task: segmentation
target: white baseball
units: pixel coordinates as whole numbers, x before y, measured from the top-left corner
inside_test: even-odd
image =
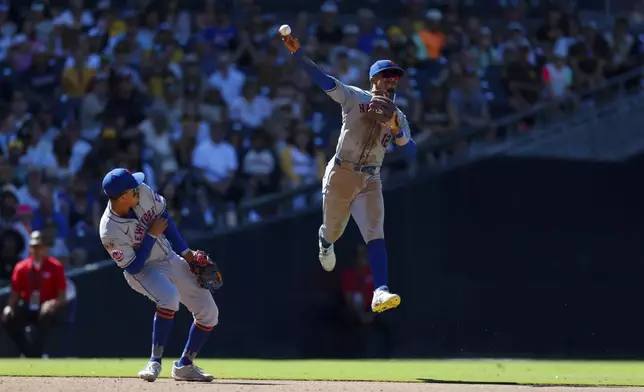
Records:
[[[291,27],[288,25],[285,24],[279,27],[279,33],[283,36],[287,36],[291,34]]]

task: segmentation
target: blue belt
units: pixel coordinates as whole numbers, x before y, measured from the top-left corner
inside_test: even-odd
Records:
[[[369,165],[359,165],[347,162],[343,162],[340,158],[336,157],[334,159],[336,165],[344,167],[354,171],[365,173],[371,175],[377,174],[380,168],[379,166]]]

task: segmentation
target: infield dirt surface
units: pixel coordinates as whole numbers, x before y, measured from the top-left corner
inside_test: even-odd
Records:
[[[427,391],[438,392],[508,392],[512,391],[523,392],[531,391],[536,392],[615,392],[619,391],[638,392],[644,392],[644,388],[614,387],[593,387],[531,386],[476,384],[449,384],[370,382],[312,381],[237,380],[216,380],[211,383],[194,383],[178,382],[168,379],[160,379],[153,383],[149,383],[138,379],[130,378],[29,377],[0,377],[0,392],[111,392],[118,391],[137,392],[141,391],[172,392],[180,391],[184,392],[202,391],[225,392],[262,392],[266,391],[287,392],[405,392]]]

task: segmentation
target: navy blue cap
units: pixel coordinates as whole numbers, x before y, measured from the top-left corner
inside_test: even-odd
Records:
[[[374,63],[370,68],[369,75],[370,79],[377,75],[379,73],[386,70],[393,70],[398,72],[400,76],[404,76],[405,72],[401,67],[390,60],[379,60]]]
[[[105,193],[109,198],[116,198],[129,190],[137,188],[144,180],[145,177],[143,172],[132,173],[128,170],[123,168],[116,168],[106,174],[102,182],[102,186]]]

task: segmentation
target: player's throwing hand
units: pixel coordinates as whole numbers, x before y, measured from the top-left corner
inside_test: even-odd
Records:
[[[158,216],[150,225],[148,231],[149,234],[156,236],[158,236],[164,233],[168,226],[168,222],[167,219],[163,218],[164,217]]]
[[[281,38],[284,44],[289,51],[289,52],[294,53],[298,50],[300,49],[300,44],[299,40],[290,35],[283,35]]]

